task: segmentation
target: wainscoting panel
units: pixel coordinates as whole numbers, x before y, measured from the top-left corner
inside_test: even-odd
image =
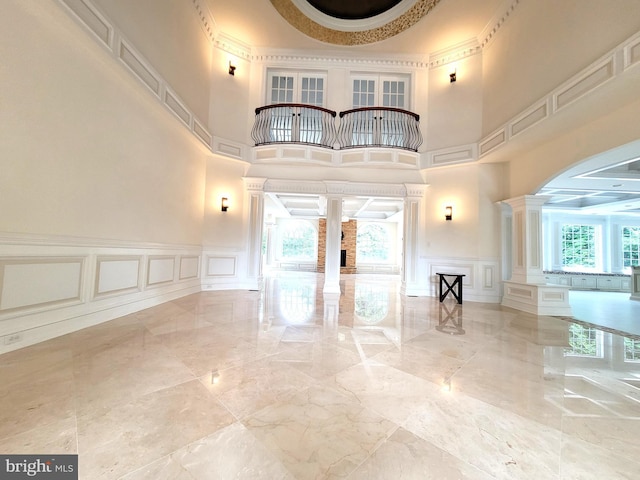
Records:
[[[18,259],[6,258],[0,259],[0,313],[67,304],[81,303],[81,293],[84,258],[56,258],[36,257]]]
[[[197,292],[201,291],[200,269],[201,247],[154,244],[135,244],[89,239],[20,235],[0,233],[0,354],[59,336]]]
[[[213,276],[211,277],[222,276],[236,276],[236,257],[225,257],[209,256],[208,261],[207,276]]]
[[[186,280],[196,278],[199,276],[199,272],[200,256],[182,256],[180,259],[179,280]]]
[[[157,257],[149,257],[148,262],[148,267],[147,286],[153,286],[173,281],[175,274],[175,263],[176,265],[175,257]]]
[[[500,303],[501,299],[499,270],[499,261],[495,259],[472,259],[450,258],[427,258],[427,265],[429,280],[429,290],[431,296],[438,296],[439,278],[436,274],[441,273],[459,274],[466,275],[463,279],[463,300],[490,303]]]
[[[96,274],[95,297],[107,294],[119,293],[141,290],[140,273],[142,257],[138,256],[132,257],[126,257],[114,256],[112,257],[98,257],[96,261]]]

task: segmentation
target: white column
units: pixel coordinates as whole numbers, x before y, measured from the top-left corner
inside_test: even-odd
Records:
[[[504,201],[512,207],[512,270],[511,281],[522,283],[539,284],[544,284],[543,263],[542,218],[542,206],[550,197],[527,195]]]
[[[407,192],[404,200],[403,223],[403,259],[401,283],[401,294],[409,296],[419,296],[427,294],[426,282],[428,281],[426,273],[420,269],[420,228],[421,224],[420,219],[422,214],[421,209],[424,193],[425,185],[409,185],[405,185]]]
[[[246,187],[248,191],[248,229],[247,236],[248,240],[247,251],[247,282],[249,290],[260,290],[262,286],[262,239],[264,218],[264,195],[263,190],[266,179],[258,178],[244,178]]]
[[[571,316],[571,308],[569,302],[569,288],[565,286],[545,284],[543,268],[542,206],[550,197],[527,195],[503,201],[511,207],[511,274],[510,279],[504,282],[504,292],[502,305],[537,315]]]
[[[340,258],[341,236],[342,197],[338,195],[327,195],[327,201],[326,224],[326,246],[325,269],[325,281],[323,291],[324,294],[340,294]]]

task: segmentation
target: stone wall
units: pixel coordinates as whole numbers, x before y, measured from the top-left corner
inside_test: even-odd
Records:
[[[341,243],[341,250],[346,250],[346,265],[340,268],[340,274],[352,274],[356,273],[356,252],[357,230],[357,220],[349,220],[351,221],[342,223],[342,229],[343,237]],[[325,272],[326,248],[326,219],[320,218],[318,228],[318,256],[317,271],[321,273]]]

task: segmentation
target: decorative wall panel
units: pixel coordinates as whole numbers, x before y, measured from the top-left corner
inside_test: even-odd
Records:
[[[234,276],[236,273],[236,257],[217,257],[209,256],[207,263],[207,276]]]
[[[148,258],[148,266],[147,285],[151,286],[154,285],[165,283],[173,281],[175,272],[175,257],[163,256],[157,257],[153,256]]]
[[[13,310],[31,309],[37,307],[76,303],[81,302],[81,290],[84,260],[83,258],[0,258],[0,313]]]
[[[128,290],[137,290],[141,289],[140,280],[141,257],[98,257],[96,263],[96,285],[95,292],[96,296]]]

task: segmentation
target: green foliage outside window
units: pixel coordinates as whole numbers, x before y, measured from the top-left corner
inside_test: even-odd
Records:
[[[317,234],[316,231],[308,222],[300,220],[288,223],[283,229],[282,234],[282,257],[292,259],[311,260],[315,259],[316,255]]]
[[[383,226],[376,224],[368,224],[358,229],[357,238],[357,257],[362,260],[377,261],[387,261],[389,258],[389,252],[390,246],[387,231]]]
[[[622,241],[623,263],[624,267],[640,266],[640,227],[623,227],[622,232]]]
[[[596,227],[589,225],[577,225],[567,224],[562,226],[562,265],[568,267],[573,267],[596,268]]]

